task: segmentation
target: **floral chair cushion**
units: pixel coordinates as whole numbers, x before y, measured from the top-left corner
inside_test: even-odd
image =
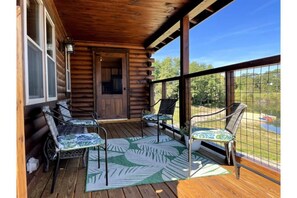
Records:
[[[86,148],[91,147],[98,146],[104,144],[104,140],[96,133],[89,133],[85,134],[72,134],[59,136],[57,137],[59,149],[63,151]]]
[[[71,119],[73,120],[68,120],[68,122],[74,125],[81,126],[87,126],[85,127],[92,126],[97,126],[97,125],[96,121],[91,119],[87,119],[83,120],[84,119],[80,120],[82,119]]]
[[[195,139],[203,140],[208,141],[226,142],[228,142],[234,139],[234,137],[231,133],[224,129],[208,129],[202,130],[198,128],[193,128],[192,138]]]
[[[148,114],[143,116],[143,120],[152,121],[157,121],[158,119],[158,115],[156,114]],[[161,114],[163,115],[159,115],[159,119],[160,121],[163,120],[170,120],[173,118],[171,117],[173,116],[169,115]]]

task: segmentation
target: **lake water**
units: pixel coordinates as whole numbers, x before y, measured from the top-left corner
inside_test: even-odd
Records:
[[[262,128],[270,132],[273,132],[279,134],[281,133],[281,128],[277,126],[273,125],[273,123],[262,122],[261,125]]]

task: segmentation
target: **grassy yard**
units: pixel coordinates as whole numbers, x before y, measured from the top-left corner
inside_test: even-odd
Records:
[[[261,127],[260,114],[258,113],[245,112],[244,116],[242,120],[241,125],[237,133],[237,151],[245,155],[246,156],[254,158],[259,160],[265,163],[266,162],[271,165],[278,165],[279,167],[280,161],[280,143],[281,135],[276,133],[267,131]],[[203,107],[191,106],[192,115],[199,114],[204,114],[216,111],[218,109]],[[174,116],[174,125],[179,128],[179,108],[177,104]],[[218,126],[223,126],[223,123],[212,123],[210,127],[214,128]],[[158,107],[155,108],[158,109]]]

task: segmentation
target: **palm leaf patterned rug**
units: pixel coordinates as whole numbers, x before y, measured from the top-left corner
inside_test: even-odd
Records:
[[[147,137],[137,137],[114,139],[108,139],[108,167],[109,185],[105,186],[105,168],[104,159],[101,159],[100,169],[98,169],[97,158],[98,151],[90,149],[88,159],[86,182],[86,192],[118,188],[136,185],[156,183],[175,180],[186,179],[188,174],[188,149],[182,144],[168,136],[160,136],[160,141],[158,144],[156,136],[151,136]],[[192,155],[193,162],[191,178],[223,174],[228,174],[229,172],[210,159],[204,157],[195,151]],[[100,153],[101,158],[105,157],[103,149]]]

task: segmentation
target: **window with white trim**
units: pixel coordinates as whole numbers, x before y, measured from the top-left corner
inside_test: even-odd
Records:
[[[46,20],[45,24],[46,28],[45,27],[46,39],[46,52],[47,50],[46,56],[47,62],[46,60],[47,70],[47,95],[49,100],[55,100],[57,95],[56,82],[56,72],[55,53],[55,36],[54,38],[55,33],[54,29],[54,25],[50,18],[48,13],[46,11]]]
[[[24,17],[25,21],[25,33],[26,37],[25,42],[25,85],[26,105],[34,104],[58,99],[57,98],[57,88],[56,71],[55,48],[55,26],[48,13],[44,7],[42,1],[38,0],[27,0],[25,4],[24,3],[26,12]]]

